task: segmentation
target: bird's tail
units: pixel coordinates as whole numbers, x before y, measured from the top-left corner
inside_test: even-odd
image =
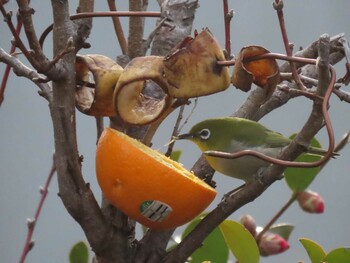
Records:
[[[327,154],[327,150],[320,148],[318,148],[310,146],[308,149],[308,153],[311,154],[317,155],[324,156]],[[337,158],[335,157],[340,156],[340,154],[336,152],[333,152],[332,154],[332,158]]]

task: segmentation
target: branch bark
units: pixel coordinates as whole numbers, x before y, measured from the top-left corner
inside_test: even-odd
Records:
[[[40,95],[50,102],[51,100],[52,102],[52,90],[50,86],[46,83],[43,83],[40,81],[41,77],[38,73],[25,65],[16,57],[11,55],[7,53],[2,49],[0,47],[0,62],[2,62],[10,66],[13,70],[16,75],[20,77],[24,77],[30,80],[36,84],[40,90]]]
[[[59,81],[53,82],[53,98],[50,107],[54,130],[56,156],[55,161],[57,169],[59,190],[59,194],[67,210],[71,215],[81,226],[84,231],[89,242],[98,259],[98,263],[121,262],[128,262],[128,257],[126,248],[119,245],[119,237],[127,234],[119,231],[108,221],[102,213],[100,208],[89,187],[84,181],[81,170],[81,159],[78,152],[76,133],[75,112],[75,54],[72,52],[63,57],[60,62],[65,71],[64,77]],[[53,31],[54,45],[54,56],[57,56],[65,46],[69,39],[79,39],[76,34],[76,27],[69,17],[68,0],[51,0],[55,27]]]
[[[129,22],[129,26],[128,47],[128,54],[130,58],[131,59],[136,57],[143,56],[142,41],[143,43],[144,22],[144,18],[140,17],[130,17]],[[129,3],[129,11],[142,11],[142,9],[147,7],[143,7],[143,0],[130,0]]]

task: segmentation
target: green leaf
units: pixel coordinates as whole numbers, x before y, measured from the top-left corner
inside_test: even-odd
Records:
[[[271,232],[277,234],[283,238],[288,241],[289,238],[291,233],[294,229],[294,226],[290,224],[283,223],[272,226],[269,230],[269,232]]]
[[[288,185],[293,192],[297,192],[305,190],[311,183],[319,172],[321,167],[308,168],[290,167],[285,170],[285,178]],[[318,155],[310,154],[302,154],[294,161],[303,162],[314,162],[320,160],[322,157]],[[317,139],[313,138],[310,145],[317,148],[321,148],[321,146]],[[292,140],[295,136],[295,135],[289,136]]]
[[[82,241],[77,243],[71,248],[71,250],[69,254],[69,259],[70,263],[88,263],[89,258],[89,254],[87,245],[83,242]]]
[[[322,262],[326,254],[322,247],[317,243],[312,240],[304,238],[302,238],[299,240],[307,252],[310,259],[312,263],[318,263]]]
[[[215,228],[207,237],[203,242],[202,246],[197,249],[191,256],[191,263],[201,263],[204,261],[210,261],[213,263],[227,263],[229,255],[229,251],[224,238],[219,228]],[[194,228],[202,219],[206,215],[200,215],[188,224],[182,235],[182,239],[190,233]]]
[[[174,161],[178,162],[181,156],[182,152],[181,150],[175,150],[174,152],[173,150],[170,156],[170,159]]]
[[[220,228],[223,234],[227,244],[238,262],[242,263],[258,263],[260,256],[258,247],[256,241],[249,231],[241,224],[237,222],[230,220],[226,220],[220,224]]]
[[[350,248],[337,248],[328,253],[324,259],[323,260],[324,262],[331,263],[337,263],[350,262]]]

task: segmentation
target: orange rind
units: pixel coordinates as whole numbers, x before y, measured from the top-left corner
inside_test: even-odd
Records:
[[[271,52],[263,47],[259,46],[248,46],[241,49],[240,53],[238,54],[231,79],[232,84],[237,88],[241,90],[246,92],[250,90],[253,83],[262,88],[266,91],[266,97],[269,98],[274,91],[279,81],[280,74],[278,65],[275,59],[269,58],[254,60],[249,62],[245,62],[244,60],[252,57],[267,54]]]
[[[96,173],[98,182],[105,197],[115,206],[131,218],[148,227],[154,229],[164,229],[173,228],[185,224],[197,216],[212,202],[216,195],[216,191],[179,164],[155,150],[151,149],[140,142],[120,132],[107,127],[101,136],[97,146],[96,157]]]

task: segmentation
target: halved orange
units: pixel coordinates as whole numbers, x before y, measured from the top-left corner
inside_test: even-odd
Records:
[[[180,165],[157,151],[150,148],[138,141],[120,132],[107,127],[102,134],[98,143],[96,154],[96,173],[99,184],[103,193],[110,202],[131,218],[150,228],[159,229],[164,229],[176,227],[185,224],[203,211],[212,201],[216,195],[216,191]]]

